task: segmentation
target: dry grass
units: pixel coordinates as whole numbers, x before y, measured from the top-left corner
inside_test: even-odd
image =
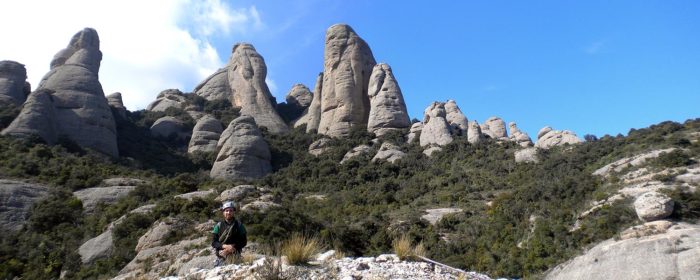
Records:
[[[298,234],[293,234],[289,239],[282,243],[281,250],[282,255],[286,256],[290,265],[297,265],[308,264],[316,255],[320,253],[323,247],[319,239],[315,237],[311,237]]]
[[[408,260],[413,259],[413,260],[417,259],[416,256],[426,256],[426,250],[422,242],[418,244],[414,247],[410,239],[407,235],[403,235],[396,239],[392,242],[393,250],[394,248],[394,253],[398,256],[400,260]]]

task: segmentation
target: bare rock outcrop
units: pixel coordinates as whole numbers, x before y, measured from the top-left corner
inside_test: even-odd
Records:
[[[700,279],[700,270],[697,269],[697,265],[700,261],[700,225],[682,223],[672,224],[665,221],[657,221],[645,224],[641,230],[629,229],[620,239],[610,239],[600,243],[587,251],[582,255],[556,267],[547,273],[544,279],[618,279],[623,280],[630,279]],[[667,224],[662,227],[660,223]]]
[[[185,96],[180,90],[176,89],[168,89],[159,93],[156,100],[147,106],[146,110],[159,112],[163,112],[170,108],[184,109],[187,101]]]
[[[482,133],[487,135],[493,139],[500,140],[507,140],[508,138],[505,122],[501,118],[497,117],[491,117],[482,124],[481,129]]]
[[[213,178],[232,180],[250,180],[259,178],[264,176],[272,170],[270,162],[271,156],[268,144],[264,140],[260,131],[253,117],[243,115],[233,120],[222,134],[218,142],[219,152],[209,175]]]
[[[257,126],[267,128],[271,133],[278,134],[286,133],[290,130],[275,110],[276,103],[265,81],[267,69],[263,58],[250,43],[236,43],[233,48],[231,57],[227,65],[206,79],[195,88],[195,93],[209,100],[226,99],[230,100],[233,105],[240,108],[241,115],[247,115],[253,117]]]
[[[520,130],[517,126],[515,122],[511,122],[509,123],[510,135],[509,139],[514,142],[525,148],[532,146],[533,146],[533,142],[532,141],[528,134]]]
[[[99,204],[112,204],[116,202],[121,198],[125,197],[137,187],[134,185],[127,185],[125,186],[120,186],[98,187],[83,189],[73,193],[78,199],[82,201],[84,210],[87,213],[92,213]]]
[[[42,185],[12,180],[0,179],[0,232],[7,231],[15,232],[20,230],[26,222],[26,219],[34,203],[48,196],[49,188]]]
[[[539,148],[546,149],[557,146],[562,146],[568,144],[572,145],[577,144],[582,142],[582,140],[578,138],[576,134],[570,131],[566,130],[561,131],[559,130],[553,130],[551,127],[547,126],[538,131],[538,138],[537,143],[534,145]]]
[[[425,212],[428,213],[420,217],[430,223],[430,224],[435,225],[445,216],[448,215],[463,212],[463,210],[459,208],[438,208],[434,209],[426,209]]]
[[[98,78],[98,73],[102,56],[99,46],[99,38],[96,31],[87,27],[73,36],[68,46],[56,54],[51,62],[50,71],[43,77],[35,93],[43,96],[35,97],[32,105],[23,107],[22,111],[9,127],[1,133],[21,136],[33,131],[45,128],[53,132],[38,133],[47,143],[56,143],[57,137],[64,136],[74,141],[83,148],[89,148],[114,157],[118,156],[115,121]]]
[[[386,142],[382,144],[377,153],[372,159],[371,161],[374,162],[381,160],[393,163],[405,157],[406,155],[399,147],[394,144],[389,142]]]
[[[529,148],[522,149],[515,152],[515,162],[518,163],[538,163],[539,161],[538,153],[537,152],[537,148],[533,147],[527,147]]]
[[[206,115],[199,119],[193,129],[192,136],[189,143],[188,149],[188,153],[202,152],[204,153],[217,152],[217,144],[223,130],[223,126],[219,120],[210,115]]]
[[[674,201],[665,194],[654,191],[650,191],[639,196],[634,202],[635,210],[640,220],[647,222],[658,220],[670,216],[673,211]]]
[[[347,135],[352,127],[358,125],[366,125],[368,121],[370,102],[368,94],[368,86],[373,67],[376,63],[372,53],[366,42],[358,36],[350,26],[343,24],[336,24],[327,29],[325,40],[324,57],[324,69],[321,99],[321,116],[318,129],[318,133],[334,137],[343,137]]]
[[[127,115],[127,110],[123,103],[122,96],[120,92],[116,92],[106,96],[108,103],[109,106],[113,108],[118,115],[123,119],[126,119]]]
[[[468,123],[467,139],[470,144],[475,144],[481,142],[484,138],[483,134],[482,134],[480,125],[475,121],[473,121]]]
[[[428,146],[433,145],[442,146],[452,142],[453,138],[450,132],[450,127],[446,119],[445,103],[439,102],[433,102],[424,112],[423,128],[420,137],[420,146]]]
[[[165,116],[160,118],[154,122],[154,124],[150,127],[150,131],[153,136],[163,138],[174,137],[177,139],[185,139],[189,137],[191,132],[183,121],[177,118],[169,116]]]
[[[368,90],[370,101],[369,117],[367,126],[367,130],[379,136],[383,135],[392,130],[402,130],[407,128],[411,125],[406,106],[399,86],[395,78],[389,65],[381,63],[374,66],[370,79]]]
[[[458,136],[467,135],[469,127],[468,120],[467,118],[459,108],[454,100],[448,100],[445,104],[446,115],[446,119],[451,128],[453,136]]]
[[[409,134],[407,136],[407,143],[412,143],[422,132],[423,126],[424,128],[423,122],[417,122],[413,124],[412,125],[409,130]]]
[[[21,106],[24,102],[31,91],[31,87],[26,80],[27,78],[26,70],[23,64],[14,61],[4,60],[0,62],[0,106],[7,104],[13,104],[16,106]]]
[[[343,158],[340,162],[341,165],[352,158],[368,153],[371,149],[370,145],[363,144],[353,148],[345,154]]]
[[[318,156],[327,151],[331,148],[331,139],[327,138],[322,138],[318,140],[317,140],[310,144],[308,148],[308,152],[314,156]]]
[[[312,96],[312,100],[308,107],[303,114],[298,120],[294,121],[294,127],[298,127],[302,125],[306,125],[306,132],[309,133],[313,131],[317,132],[320,123],[321,115],[321,102],[323,79],[323,73],[319,73],[317,77],[316,82]]]
[[[302,84],[295,84],[288,93],[285,98],[287,104],[294,106],[299,109],[303,110],[309,107],[313,99],[313,95],[309,89],[309,88]]]

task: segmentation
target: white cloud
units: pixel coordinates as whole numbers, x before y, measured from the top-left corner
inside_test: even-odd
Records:
[[[99,33],[103,55],[100,72],[100,79],[106,95],[118,91],[122,93],[125,105],[131,110],[144,109],[162,89],[178,88],[184,91],[191,91],[195,85],[224,64],[210,41],[213,35],[229,35],[261,28],[263,24],[255,7],[236,9],[219,0],[138,1],[134,0],[112,1],[91,1],[87,0],[51,1],[24,0],[20,1],[3,1],[0,5],[3,15],[0,19],[0,37],[4,38],[0,48],[0,60],[14,60],[26,65],[30,82],[35,89],[43,75],[48,72],[49,64],[54,54],[67,46],[72,35],[86,27],[94,27]]]

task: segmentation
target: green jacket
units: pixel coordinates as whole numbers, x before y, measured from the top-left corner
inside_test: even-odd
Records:
[[[217,223],[214,227],[212,232],[213,234],[213,239],[211,244],[213,248],[215,248],[217,252],[223,249],[223,244],[232,244],[236,250],[237,253],[240,254],[242,250],[247,244],[247,232],[244,225],[239,221],[234,219],[233,223],[229,223],[224,220]]]

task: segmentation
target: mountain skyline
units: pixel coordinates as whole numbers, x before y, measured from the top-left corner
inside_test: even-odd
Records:
[[[669,3],[660,2],[572,3],[564,4],[552,1],[509,5],[480,1],[465,3],[437,2],[407,5],[401,2],[335,1],[258,2],[257,1],[205,1],[92,3],[88,1],[1,3],[0,7],[11,15],[0,20],[4,27],[34,16],[39,21],[3,29],[0,33],[4,38],[14,38],[0,47],[0,59],[17,61],[26,65],[30,83],[36,88],[41,77],[46,74],[53,53],[65,47],[65,39],[84,27],[95,27],[100,35],[103,56],[100,78],[106,93],[121,92],[127,109],[134,111],[145,108],[162,89],[177,88],[188,93],[206,77],[225,65],[236,42],[250,42],[264,58],[268,67],[267,83],[278,102],[283,102],[288,90],[298,82],[312,88],[317,73],[323,71],[323,44],[325,30],[334,23],[348,23],[368,43],[377,61],[388,63],[392,68],[406,101],[410,117],[422,120],[423,110],[433,102],[454,99],[468,118],[482,123],[491,116],[501,117],[507,122],[514,121],[536,141],[537,130],[547,125],[576,132],[581,139],[585,134],[614,135],[667,120],[682,122],[689,118],[696,118],[700,101],[700,81],[696,74],[700,68],[700,39],[692,35],[700,23],[694,16],[700,9],[700,4],[689,1]]]

